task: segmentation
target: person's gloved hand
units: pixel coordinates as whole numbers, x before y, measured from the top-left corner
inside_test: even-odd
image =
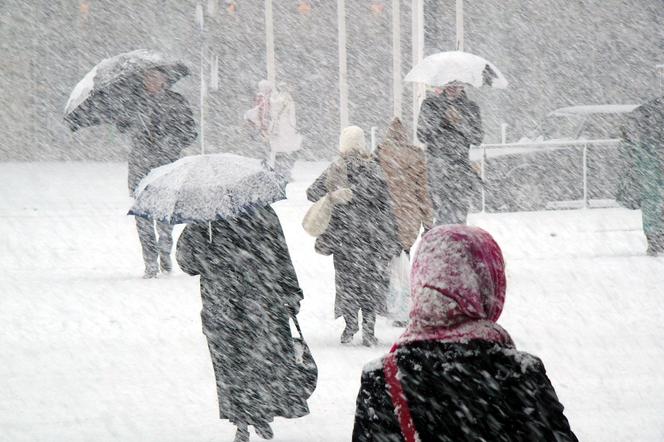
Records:
[[[299,312],[300,308],[300,303],[298,302],[293,305],[291,304],[286,304],[286,307],[288,311],[292,316],[296,316]]]

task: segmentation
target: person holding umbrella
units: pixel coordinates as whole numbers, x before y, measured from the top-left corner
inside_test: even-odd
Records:
[[[176,82],[190,73],[183,63],[167,59],[159,53],[145,50],[137,50],[118,55],[101,61],[79,82],[72,92],[65,108],[65,121],[73,132],[81,128],[106,123],[116,125],[121,132],[126,132],[132,137],[128,163],[128,184],[130,196],[134,197],[139,183],[152,169],[174,161],[180,157],[181,152],[198,137],[192,111],[185,97],[169,89]],[[156,278],[160,268],[167,272],[171,271],[172,227],[163,223],[137,217],[136,224],[145,264],[145,278]]]
[[[315,385],[304,389],[299,367],[306,359],[290,333],[289,317],[299,329],[296,317],[303,297],[278,216],[269,204],[285,198],[282,180],[273,172],[263,168],[260,160],[225,154],[186,157],[159,169],[142,183],[132,213],[174,223],[188,222],[178,241],[176,255],[179,266],[186,273],[193,276],[199,275],[202,304],[201,318],[215,374],[220,418],[227,419],[237,427],[235,442],[248,442],[250,424],[261,438],[272,439],[273,433],[270,424],[274,417],[297,418],[308,414],[307,400]],[[182,187],[172,186],[172,182],[181,183]]]
[[[479,106],[467,97],[463,83],[453,82],[441,88],[434,88],[435,95],[426,98],[422,103],[419,117],[417,134],[419,139],[427,145],[429,183],[436,224],[465,224],[472,196],[479,183],[479,178],[471,166],[468,154],[471,145],[479,145],[484,137]]]
[[[471,198],[476,189],[481,183],[477,173],[472,169],[469,159],[469,149],[471,145],[479,145],[484,137],[479,106],[467,97],[465,86],[503,88],[507,87],[507,81],[499,70],[491,63],[479,56],[461,51],[450,51],[430,55],[410,71],[404,80],[434,86],[434,95],[426,98],[421,105],[416,136],[426,145],[428,176],[436,224],[465,224]]]
[[[118,123],[118,127],[123,131],[129,131],[131,135],[132,147],[129,154],[128,169],[128,183],[130,195],[135,197],[134,193],[141,180],[154,168],[173,162],[179,158],[183,149],[189,146],[196,138],[197,134],[191,108],[183,96],[167,88],[166,74],[158,69],[152,69],[145,72],[143,79],[143,90],[136,94],[133,109],[127,113],[125,120]],[[170,272],[172,268],[170,253],[172,248],[172,226],[162,222],[155,222],[136,216],[136,224],[145,266],[145,278],[155,278],[160,268],[165,272]]]

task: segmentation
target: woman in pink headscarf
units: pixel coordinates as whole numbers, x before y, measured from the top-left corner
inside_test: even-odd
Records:
[[[412,270],[412,306],[409,326],[388,355],[366,366],[362,378],[362,384],[358,397],[353,442],[433,441],[576,441],[541,361],[534,356],[516,350],[509,333],[496,323],[503,309],[506,289],[504,262],[500,248],[491,235],[482,229],[460,225],[437,226],[425,234],[415,257]]]

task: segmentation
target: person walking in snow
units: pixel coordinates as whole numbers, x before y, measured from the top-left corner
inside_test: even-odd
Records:
[[[416,441],[578,441],[571,429],[541,360],[527,353],[517,351],[508,332],[496,323],[502,311],[506,292],[505,267],[501,250],[490,234],[479,228],[462,225],[435,226],[424,235],[415,255],[412,272],[413,300],[409,326],[387,355],[365,367],[357,400],[353,442]]]
[[[623,132],[623,138],[620,148],[627,169],[621,176],[620,191],[617,199],[630,208],[641,208],[643,229],[647,242],[647,249],[646,253],[650,256],[657,256],[664,253],[664,97],[653,100],[639,107],[632,112]]]
[[[270,102],[270,112],[271,116],[270,127],[268,134],[271,156],[271,160],[274,165],[275,172],[282,176],[285,180],[289,180],[292,167],[295,161],[294,153],[301,149],[302,137],[296,130],[296,122],[295,103],[285,83],[280,83],[278,89],[271,95]]]
[[[367,346],[375,345],[377,341],[374,332],[376,314],[386,314],[387,275],[391,258],[399,253],[400,248],[388,190],[381,169],[373,159],[366,145],[364,133],[360,127],[352,126],[344,129],[340,137],[340,157],[331,164],[306,191],[308,199],[314,202],[339,189],[349,188],[353,194],[351,200],[344,204],[335,204],[329,224],[325,232],[316,239],[316,249],[320,254],[333,255],[336,288],[335,319],[343,315],[346,325],[341,337],[341,343],[349,344],[359,329],[358,312],[362,312],[362,343]]]
[[[179,158],[183,149],[189,146],[197,136],[192,110],[183,96],[166,88],[168,83],[166,74],[158,69],[151,69],[145,73],[142,83],[143,87],[136,91],[128,100],[127,113],[117,125],[120,130],[130,134],[132,144],[128,159],[128,182],[129,194],[133,197],[141,180],[154,168],[173,162]],[[172,270],[171,256],[173,227],[167,223],[156,222],[135,216],[138,234],[141,245],[145,268],[144,278],[156,278],[160,268],[166,273]]]
[[[436,95],[426,98],[421,105],[418,123],[417,136],[427,147],[428,177],[436,224],[465,224],[472,196],[480,183],[477,173],[472,169],[469,158],[469,149],[471,145],[479,145],[483,138],[483,132],[479,106],[468,98],[462,83],[454,82],[434,91]]]
[[[385,139],[376,148],[375,156],[384,173],[392,202],[401,247],[408,257],[411,249],[417,239],[422,225],[427,231],[433,224],[433,213],[427,178],[426,159],[423,150],[410,143],[407,132],[400,119],[395,117],[388,128]],[[397,297],[392,304],[394,308],[390,313],[395,321],[395,325],[404,326],[407,319],[410,291],[401,291],[401,293],[390,293],[390,297]],[[401,260],[395,260],[392,267],[401,265]],[[400,273],[400,269],[392,268],[391,273]]]
[[[309,413],[306,399],[302,397],[294,375],[296,356],[288,318],[297,314],[303,297],[278,217],[271,207],[267,206],[244,214],[235,219],[215,221],[210,224],[188,225],[180,236],[177,247],[177,261],[183,271],[191,275],[200,275],[203,331],[207,338],[216,380],[220,418],[227,419],[237,427],[235,442],[249,441],[248,425],[253,425],[258,435],[265,439],[271,439],[274,434],[269,424],[274,417],[297,418]]]
[[[257,130],[261,141],[264,147],[264,159],[270,166],[274,166],[270,149],[269,142],[270,135],[269,134],[272,121],[271,104],[272,106],[273,84],[267,80],[261,80],[258,84],[258,91],[254,99],[254,107],[245,112],[244,119]]]

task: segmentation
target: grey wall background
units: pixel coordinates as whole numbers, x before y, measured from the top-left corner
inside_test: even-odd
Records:
[[[200,47],[202,37],[196,25],[194,0],[1,0],[0,5],[0,89],[3,101],[0,110],[0,160],[115,160],[125,158],[128,142],[113,128],[106,126],[70,134],[62,122],[62,110],[72,88],[90,68],[103,58],[140,47],[165,51],[188,62],[194,74],[176,86],[191,102],[198,113]],[[466,50],[487,57],[499,67],[512,83],[508,91],[475,90],[470,93],[481,104],[487,135],[485,141],[498,141],[500,122],[509,123],[511,137],[519,135],[551,109],[576,104],[641,102],[660,94],[655,65],[664,61],[664,0],[548,0],[544,1],[474,0],[465,2]],[[310,14],[298,12],[299,0],[274,0],[277,78],[289,85],[298,107],[298,126],[306,138],[303,158],[328,158],[335,152],[339,127],[336,0],[310,0]],[[217,15],[206,14],[205,42],[220,59],[220,89],[209,94],[206,138],[210,150],[251,152],[256,146],[242,122],[242,113],[252,105],[256,82],[266,76],[263,0],[237,0],[235,13],[230,13],[227,0],[211,1],[219,7]],[[368,130],[372,126],[384,128],[392,113],[391,80],[391,1],[347,0],[350,121]],[[425,54],[455,48],[454,0],[425,0]],[[404,0],[401,7],[403,75],[411,68],[411,0]],[[404,120],[410,121],[412,89],[404,87]],[[373,12],[370,6],[382,3],[382,12]]]

